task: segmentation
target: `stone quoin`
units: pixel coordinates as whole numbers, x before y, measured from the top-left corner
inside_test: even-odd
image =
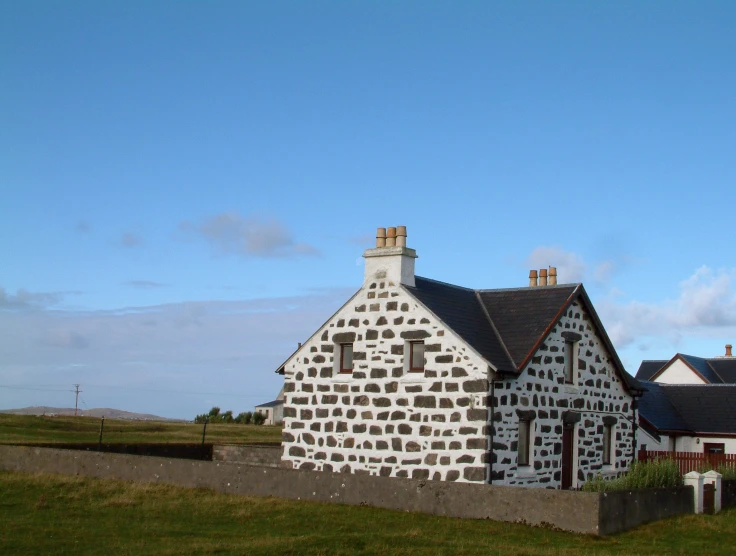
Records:
[[[626,373],[581,283],[557,285],[557,270],[544,271],[545,285],[539,285],[534,270],[527,288],[474,290],[414,276],[416,252],[406,246],[406,228],[378,229],[376,247],[365,251],[365,282],[352,298],[277,369],[284,377],[283,464],[298,469],[424,479],[572,489],[599,473],[614,477],[627,469],[635,454],[635,399],[642,393],[640,384]]]

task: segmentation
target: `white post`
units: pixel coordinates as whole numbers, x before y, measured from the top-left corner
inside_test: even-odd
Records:
[[[697,514],[703,514],[703,476],[699,473],[695,471],[692,471],[684,475],[683,479],[685,486],[693,486],[694,490],[694,512]]]
[[[714,484],[715,489],[714,506],[714,513],[719,513],[722,507],[721,485],[722,483],[722,475],[715,470],[707,471],[704,475],[704,484]]]

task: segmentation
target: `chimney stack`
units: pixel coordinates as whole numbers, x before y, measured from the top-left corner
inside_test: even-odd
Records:
[[[407,237],[407,231],[405,226],[385,228],[378,228],[376,235],[376,247],[365,251],[363,256],[366,260],[365,269],[365,284],[384,281],[391,285],[403,285],[415,287],[414,267],[417,256],[415,250],[406,247]]]
[[[538,275],[537,270],[530,270],[529,275],[529,287],[537,287],[538,283]]]
[[[539,286],[547,286],[547,281],[548,283],[547,276],[547,269],[540,269],[539,274]]]
[[[556,267],[549,267],[549,270],[548,285],[552,286],[557,285],[557,271]]]
[[[377,229],[376,238],[376,248],[382,248],[386,246],[386,229],[384,228],[379,228]]]
[[[725,356],[728,357],[732,357],[732,345],[730,344],[726,344],[725,349],[726,351]]]

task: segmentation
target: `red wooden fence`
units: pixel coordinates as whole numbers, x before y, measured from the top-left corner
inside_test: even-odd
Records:
[[[672,459],[678,463],[681,474],[685,474],[691,471],[701,471],[705,468],[709,468],[717,469],[722,466],[736,468],[736,454],[709,454],[697,452],[676,452],[662,451],[640,450],[638,453],[638,461],[642,462],[663,459]]]

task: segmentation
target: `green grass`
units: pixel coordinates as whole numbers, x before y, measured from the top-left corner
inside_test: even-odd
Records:
[[[88,417],[43,417],[0,414],[0,444],[88,442],[97,442],[99,437],[100,419]],[[105,419],[103,437],[105,443],[195,443],[202,441],[202,425],[188,423],[120,420]],[[206,442],[216,443],[281,442],[281,427],[229,424],[207,424]]]
[[[690,515],[661,521],[618,535],[601,538],[578,535],[508,523],[456,519],[364,507],[353,507],[219,494],[206,490],[51,475],[34,475],[0,472],[0,554],[170,555],[209,554],[286,555],[363,554],[389,555],[588,554],[724,554],[736,548],[736,510],[727,510],[716,516]]]

